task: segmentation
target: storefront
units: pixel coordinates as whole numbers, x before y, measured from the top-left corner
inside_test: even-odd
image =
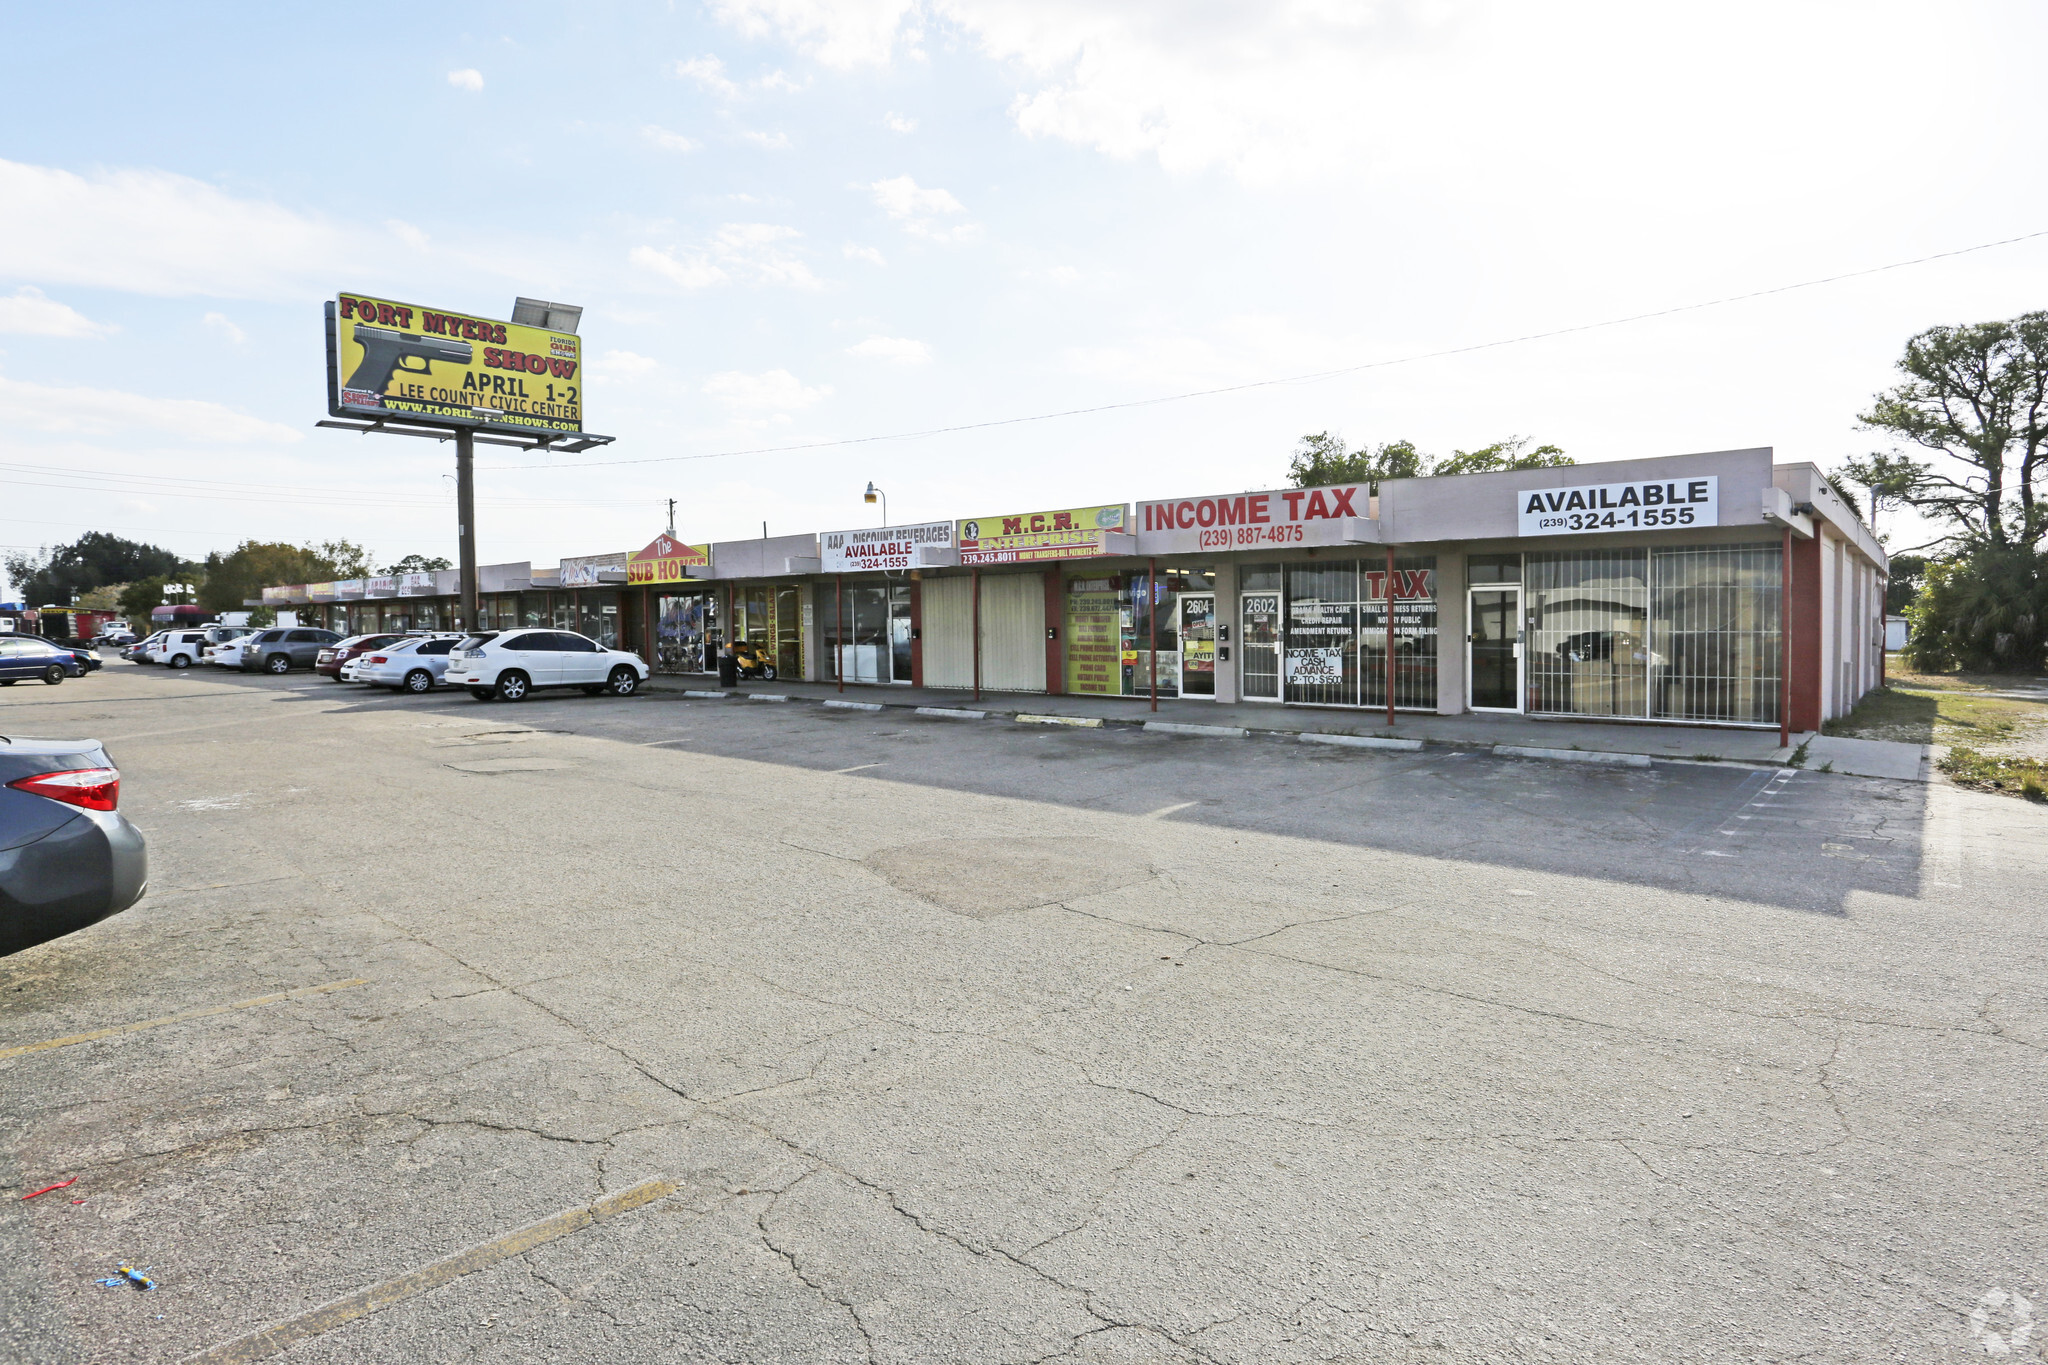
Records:
[[[699,674],[716,671],[716,655],[724,643],[722,597],[718,586],[707,581],[712,561],[710,545],[686,545],[664,533],[627,558],[628,589],[640,593],[643,613],[653,622],[651,668],[663,674]]]
[[[921,680],[923,575],[958,565],[952,521],[833,531],[819,536],[820,568],[831,579],[820,583],[821,604],[829,621],[825,634],[825,679],[855,683],[909,685]]]

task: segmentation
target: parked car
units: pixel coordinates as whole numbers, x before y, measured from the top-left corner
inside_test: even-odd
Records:
[[[124,646],[135,642],[137,637],[125,620],[113,620],[104,624],[96,642]]]
[[[0,686],[11,686],[23,680],[38,679],[50,685],[61,684],[66,678],[83,676],[87,669],[72,649],[37,637],[10,635],[0,637]]]
[[[401,638],[353,660],[349,665],[349,680],[416,694],[429,693],[439,684],[448,667],[450,653],[462,636],[444,635]]]
[[[88,926],[136,903],[147,889],[147,852],[144,837],[118,810],[120,772],[97,740],[0,739],[0,955],[10,954]]]
[[[540,688],[577,687],[592,695],[608,692],[621,697],[633,695],[650,670],[637,654],[605,647],[587,637],[566,631],[523,629],[466,635],[451,652],[444,680],[448,685],[466,687],[477,700],[518,701]]]
[[[377,633],[343,638],[320,650],[313,665],[314,671],[336,681],[348,681],[342,675],[343,666],[363,654],[405,637],[401,632]]]
[[[201,659],[202,652],[209,643],[208,630],[175,630],[166,632],[148,652],[152,662],[178,669],[188,668]]]
[[[208,665],[239,669],[246,647],[258,632],[252,630],[249,634],[208,646],[201,657]]]
[[[275,674],[283,674],[296,667],[312,668],[322,647],[331,645],[341,638],[336,632],[320,628],[292,627],[267,629],[247,638],[239,664],[241,671],[260,670]]]
[[[137,641],[120,651],[123,658],[138,664],[146,664],[151,662],[150,651],[169,632],[158,632]]]
[[[70,651],[87,673],[100,670],[104,665],[104,661],[100,656],[96,647],[74,647]]]

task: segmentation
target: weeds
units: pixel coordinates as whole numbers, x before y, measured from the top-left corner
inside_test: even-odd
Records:
[[[1955,746],[1938,762],[1939,769],[1958,785],[1984,790],[2012,792],[2032,801],[2048,803],[2048,759],[1986,754],[1966,746]]]

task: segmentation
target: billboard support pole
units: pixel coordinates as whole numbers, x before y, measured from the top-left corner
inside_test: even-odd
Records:
[[[472,631],[482,629],[478,617],[478,591],[474,517],[473,454],[473,433],[465,427],[455,431],[459,536],[459,587],[461,608],[466,628]]]

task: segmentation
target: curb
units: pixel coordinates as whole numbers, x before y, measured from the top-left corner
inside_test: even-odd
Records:
[[[833,699],[827,699],[822,702],[823,706],[828,708],[845,709],[878,712],[884,709],[883,704]]]
[[[1028,714],[1019,714],[1014,716],[1015,721],[1021,723],[1059,725],[1081,728],[1101,728],[1105,722],[1099,717],[1082,717]]]
[[[1585,750],[1564,750],[1522,746],[1496,745],[1492,751],[1496,756],[1647,768],[1652,764],[1649,755]]]
[[[1230,726],[1208,725],[1193,723],[1146,720],[1141,727],[1146,731],[1214,737],[1246,738],[1250,732],[1247,728]]]
[[[1297,735],[1299,742],[1319,743],[1349,747],[1387,749],[1411,752],[1420,751],[1424,746],[1424,741],[1417,739],[1403,739],[1369,736],[1357,736],[1336,734],[1304,732]]]
[[[787,703],[792,699],[788,694],[765,694],[755,693],[753,694],[745,694],[750,701]]]
[[[723,699],[734,694],[722,691],[690,690],[686,689],[681,694],[686,697],[701,699]]]
[[[989,713],[985,711],[923,706],[915,707],[915,714],[946,719],[969,719],[976,720],[985,719]]]

